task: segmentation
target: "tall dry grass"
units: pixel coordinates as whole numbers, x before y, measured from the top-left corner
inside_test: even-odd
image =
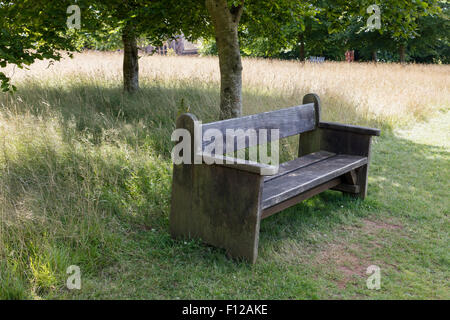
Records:
[[[322,64],[302,64],[295,61],[287,61],[256,59],[243,59],[244,113],[251,113],[298,104],[305,93],[314,92],[322,96],[324,108],[324,118],[344,122],[384,123],[393,126],[401,125],[425,118],[437,110],[450,108],[449,84],[450,80],[450,65],[413,65],[329,62]],[[111,87],[120,86],[122,75],[122,57],[120,53],[110,53],[90,52],[75,55],[74,60],[66,59],[49,67],[48,62],[42,61],[36,63],[28,70],[7,70],[19,85],[24,81],[53,87],[65,84],[71,86],[89,83],[93,85]],[[211,105],[217,102],[219,81],[218,60],[214,57],[183,57],[143,56],[140,60],[140,72],[141,86],[146,87],[163,86],[181,88],[198,88],[211,90],[212,97],[202,96],[199,105],[210,109],[216,107]]]
[[[118,249],[128,234],[136,229],[136,225],[165,229],[170,198],[170,137],[177,113],[189,109],[207,122],[218,117],[219,81],[218,62],[217,58],[143,56],[140,60],[141,92],[132,96],[123,95],[121,87],[122,75],[121,71],[122,59],[121,54],[88,52],[50,65],[45,61],[36,62],[29,70],[6,69],[19,89],[15,94],[0,94],[0,298],[28,298],[56,294],[62,290],[67,266],[73,264],[82,265],[84,274],[94,275],[116,262]],[[315,92],[323,99],[323,119],[374,126],[393,127],[419,120],[441,109],[448,110],[450,105],[448,92],[450,66],[327,63],[319,65],[260,59],[244,59],[244,113],[253,113],[300,104],[304,93]],[[164,230],[161,234],[162,242],[166,241]]]

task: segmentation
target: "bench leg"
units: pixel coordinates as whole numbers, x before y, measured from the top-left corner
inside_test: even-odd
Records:
[[[361,167],[356,170],[357,176],[357,184],[359,188],[359,192],[355,195],[361,199],[365,199],[367,195],[368,177],[368,169],[369,163]]]
[[[350,172],[342,176],[342,183],[330,189],[337,191],[341,191],[344,194],[348,195],[352,197],[358,197],[362,199],[366,198],[367,190],[367,175],[368,171],[367,169],[367,165],[366,165]]]
[[[189,166],[189,172],[182,172],[187,167],[174,166],[174,175],[172,195],[172,208],[170,218],[170,227],[172,236],[178,238],[195,238],[200,239],[206,243],[214,246],[226,249],[228,255],[234,258],[242,258],[254,264],[257,258],[261,215],[260,207],[263,177],[258,175],[220,166],[202,164]]]

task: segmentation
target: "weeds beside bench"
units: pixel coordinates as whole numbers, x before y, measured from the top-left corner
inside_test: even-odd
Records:
[[[197,238],[211,245],[224,248],[231,257],[246,259],[253,264],[257,259],[260,224],[261,220],[311,197],[329,189],[337,190],[364,199],[367,193],[367,180],[372,136],[379,136],[381,130],[336,123],[324,122],[320,121],[320,100],[316,94],[307,94],[303,100],[303,105],[244,117],[210,123],[202,125],[202,132],[212,128],[220,130],[226,136],[225,129],[279,129],[279,139],[300,134],[298,158],[282,164],[277,168],[254,162],[235,159],[233,164],[175,164],[173,170],[172,203],[170,218],[170,230],[173,237],[180,238]],[[177,128],[184,128],[191,133],[193,146],[195,116],[191,114],[183,114],[177,120]],[[207,144],[203,143],[198,152],[202,153]],[[246,140],[245,148],[252,147],[251,142]],[[193,150],[190,159],[196,157]]]

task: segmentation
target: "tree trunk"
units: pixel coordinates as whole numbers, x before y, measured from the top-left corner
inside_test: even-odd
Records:
[[[227,0],[205,0],[215,30],[216,42],[218,50],[219,61],[221,80],[220,105],[220,115],[221,119],[225,119],[242,116],[242,66],[238,35],[238,27],[243,8],[243,0],[239,6],[228,7]]]
[[[136,92],[139,88],[139,73],[138,56],[138,52],[136,36],[133,31],[133,27],[127,25],[123,30],[122,35],[122,39],[124,47],[123,73],[124,91],[131,93]]]
[[[406,47],[403,43],[402,46],[401,44],[399,48],[399,52],[400,60],[401,64],[404,64],[406,60]]]
[[[372,52],[372,61],[375,63],[377,63],[377,51],[375,50],[373,51]]]
[[[305,49],[304,36],[302,32],[299,37],[299,45],[300,43],[299,52],[299,58],[301,62],[304,62],[305,60]]]

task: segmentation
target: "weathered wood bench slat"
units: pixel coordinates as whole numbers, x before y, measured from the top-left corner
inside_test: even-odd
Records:
[[[295,205],[299,203],[316,195],[336,186],[341,185],[342,180],[340,177],[329,181],[311,189],[277,204],[268,208],[262,210],[261,219],[264,219],[272,215]]]
[[[295,135],[316,129],[317,124],[315,118],[315,111],[314,104],[310,103],[294,107],[242,117],[204,124],[202,126],[203,133],[211,129],[217,129],[222,133],[224,141],[226,136],[226,130],[244,130],[253,129],[257,131],[261,129],[267,129],[269,141],[275,140],[270,135],[270,129],[279,129],[279,139]],[[260,144],[259,137],[256,143],[246,139],[244,147],[239,149],[235,141],[235,150],[251,147]],[[202,141],[203,150],[213,141]],[[225,147],[225,140],[223,144]]]
[[[215,155],[213,156],[202,154],[203,160],[204,161],[208,160],[209,163],[213,163],[214,161],[218,162],[222,166],[236,169],[237,170],[245,171],[255,173],[261,175],[269,175],[271,176],[278,173],[278,167],[264,164],[243,159],[238,158],[234,158],[220,155]]]
[[[278,173],[275,175],[270,176],[266,176],[264,181],[266,182],[287,174],[291,172],[307,166],[326,159],[336,155],[337,154],[325,151],[320,151],[283,163],[279,166]]]
[[[360,126],[352,125],[346,125],[338,123],[330,122],[320,122],[318,126],[320,128],[331,129],[341,131],[354,132],[354,133],[370,135],[379,136],[381,131],[378,129],[364,127]]]
[[[367,163],[367,157],[347,155],[338,155],[297,170],[273,180],[264,183],[262,208],[265,209],[297,195],[309,189],[311,189],[327,181],[335,178],[348,172],[364,165]]]

